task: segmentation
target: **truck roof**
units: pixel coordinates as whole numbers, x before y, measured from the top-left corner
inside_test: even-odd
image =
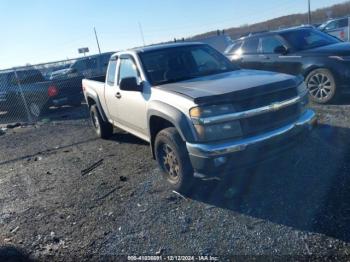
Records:
[[[196,42],[178,42],[174,43],[158,44],[141,47],[138,47],[119,52],[113,55],[114,56],[125,53],[130,52],[140,53],[153,51],[158,50],[160,50],[170,48],[185,46],[201,45],[205,45],[204,43]]]
[[[300,25],[302,26],[297,26],[285,28],[275,30],[267,31],[254,32],[250,33],[247,35],[242,36],[239,38],[233,41],[234,42],[238,40],[242,40],[253,37],[259,37],[264,36],[277,34],[285,32],[290,32],[297,31],[305,29],[314,29],[316,28],[310,25]]]

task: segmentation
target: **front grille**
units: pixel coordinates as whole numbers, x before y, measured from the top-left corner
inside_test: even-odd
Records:
[[[293,98],[297,96],[297,91],[295,87],[291,88],[290,88],[271,93],[266,94],[259,96],[249,98],[238,102],[237,105],[235,102],[235,107],[236,111],[244,111],[272,104],[272,103],[279,102]]]
[[[244,119],[241,120],[242,131],[245,136],[249,136],[258,134],[263,132],[272,130],[278,128],[294,121],[298,118],[299,112],[300,112],[298,103],[274,112],[271,112],[256,116]]]
[[[300,114],[300,107],[299,102],[290,106],[281,109],[277,111],[270,112],[240,120],[244,137],[255,135],[275,129],[285,125],[292,122],[296,120]],[[296,88],[291,88],[283,90],[248,99],[239,102],[235,105],[236,111],[244,111],[261,107],[269,105],[274,103],[283,101],[291,99],[297,97],[297,92]]]

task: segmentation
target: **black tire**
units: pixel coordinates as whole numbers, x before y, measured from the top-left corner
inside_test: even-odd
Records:
[[[90,115],[92,123],[93,126],[98,137],[105,139],[108,139],[113,133],[113,125],[108,122],[103,121],[103,120],[96,105],[92,105],[90,108]]]
[[[44,102],[36,101],[28,101],[28,106],[29,112],[31,116],[33,119],[34,120],[38,119],[41,116],[47,112],[49,108],[48,104],[44,104]],[[24,106],[23,107],[24,109]]]
[[[337,87],[335,79],[332,73],[327,69],[323,68],[319,68],[310,72],[305,79],[306,85],[309,91],[309,96],[312,101],[320,104],[324,104],[335,101],[337,98],[339,91]]]
[[[194,179],[193,176],[193,170],[188,154],[185,144],[177,131],[175,127],[169,127],[159,132],[156,137],[154,147],[155,151],[156,159],[159,165],[163,176],[170,184],[172,189],[180,193],[184,194],[188,194],[193,184]]]

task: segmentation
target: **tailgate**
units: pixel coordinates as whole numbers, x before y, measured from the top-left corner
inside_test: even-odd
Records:
[[[58,96],[61,97],[79,95],[82,91],[82,77],[72,77],[74,78],[70,78],[61,80],[53,80],[52,85],[57,87],[58,91]]]

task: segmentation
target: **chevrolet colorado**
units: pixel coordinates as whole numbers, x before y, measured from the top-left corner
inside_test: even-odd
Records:
[[[243,70],[235,66],[222,54],[205,44],[197,43],[176,43],[138,48],[116,53],[110,59],[105,83],[83,79],[83,89],[85,98],[89,107],[93,126],[100,138],[108,138],[113,132],[113,126],[120,128],[150,143],[151,151],[165,177],[176,191],[186,193],[191,186],[194,176],[198,177],[219,176],[229,172],[233,168],[254,164],[264,159],[275,155],[303,134],[308,133],[316,122],[315,112],[307,108],[308,101],[307,90],[302,78],[280,73],[250,70]]]

